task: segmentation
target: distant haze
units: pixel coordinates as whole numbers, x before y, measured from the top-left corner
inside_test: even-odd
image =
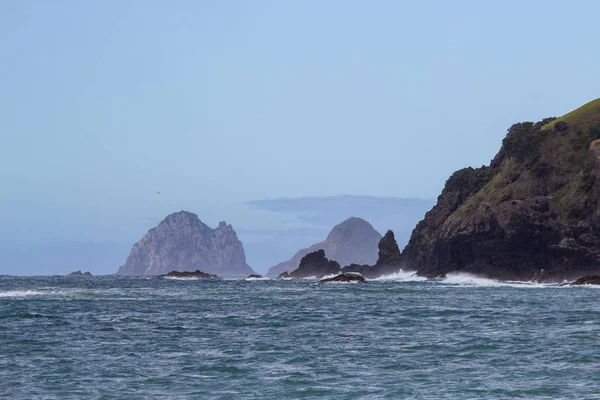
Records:
[[[279,210],[283,203],[253,202],[260,199],[299,198],[331,198],[341,193],[378,198],[436,198],[450,174],[461,167],[486,165],[498,149],[508,127],[516,122],[560,115],[598,96],[600,92],[597,22],[600,1],[406,1],[303,0],[275,1],[42,1],[0,1],[0,273],[26,271],[50,273],[87,268],[58,254],[79,254],[79,250],[56,250],[101,243],[103,257],[115,258],[169,213],[189,209],[214,228],[223,219],[234,226],[247,248],[249,264],[259,270],[288,255],[266,256],[322,240],[328,228],[353,214],[335,215],[326,212]],[[404,230],[410,218],[361,214],[383,233],[388,227]],[[296,242],[277,243],[281,232],[288,232]],[[96,271],[114,272],[107,258]]]

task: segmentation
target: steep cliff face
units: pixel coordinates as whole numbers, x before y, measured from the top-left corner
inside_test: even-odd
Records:
[[[371,224],[363,219],[354,217],[348,219],[337,225],[332,229],[325,240],[297,252],[292,259],[278,264],[270,268],[267,275],[272,276],[277,276],[284,272],[290,272],[296,269],[299,265],[302,258],[308,254],[318,250],[323,249],[327,257],[331,260],[335,260],[341,265],[345,265],[353,263],[360,264],[372,264],[376,262],[378,255],[378,250],[377,246],[381,236],[371,225]]]
[[[201,222],[197,215],[185,211],[181,211],[168,216],[156,227],[150,230],[141,240],[134,244],[130,254],[124,265],[120,267],[117,273],[121,275],[156,275],[165,274],[171,271],[192,271],[199,270],[203,272],[221,275],[247,275],[254,272],[246,263],[244,249],[231,226],[222,221],[216,229],[212,229]]]
[[[600,182],[596,179],[600,172],[600,98],[558,119],[551,118],[535,123],[518,123],[510,128],[499,152],[488,167],[468,168],[458,171],[450,177],[435,206],[416,227],[402,255],[402,263],[405,269],[415,269],[421,276],[458,271],[474,273],[501,279],[519,279],[560,280],[600,271]]]

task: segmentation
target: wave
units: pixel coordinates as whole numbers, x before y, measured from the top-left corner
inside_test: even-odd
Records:
[[[12,290],[10,291],[4,291],[0,292],[0,298],[7,298],[36,296],[52,294],[56,294],[52,292],[48,292],[29,290]]]
[[[384,275],[377,278],[371,279],[369,280],[378,281],[393,281],[412,282],[425,281],[428,279],[421,276],[417,276],[414,271],[407,271],[399,270],[398,272],[387,275]]]
[[[256,278],[258,277],[250,277],[243,279],[246,281],[264,281],[271,280],[271,278],[262,276],[264,277]]]
[[[551,286],[556,286],[556,284],[542,283],[537,283],[529,281],[503,281],[481,277],[476,275],[465,273],[448,273],[445,278],[437,280],[438,283],[459,286],[470,286],[493,287],[503,287],[501,286],[524,288],[541,288]]]

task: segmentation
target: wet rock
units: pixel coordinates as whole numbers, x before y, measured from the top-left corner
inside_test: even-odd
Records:
[[[194,271],[172,271],[163,275],[158,276],[161,277],[166,277],[185,278],[208,279],[221,279],[216,275],[205,273],[199,270]]]
[[[262,278],[262,275],[256,274],[251,274],[247,277],[249,278],[253,278],[257,279]]]
[[[81,270],[77,270],[77,271],[72,272],[67,276],[82,277],[91,277],[93,276],[89,271],[83,272]]]
[[[355,282],[366,283],[365,278],[361,274],[357,273],[349,272],[345,272],[334,277],[323,279],[318,282],[320,284],[326,283],[341,282]]]
[[[567,285],[600,285],[600,276],[598,275],[589,275],[578,278],[574,281],[563,284],[560,286]]]

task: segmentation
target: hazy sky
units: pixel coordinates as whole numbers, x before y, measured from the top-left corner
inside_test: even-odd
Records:
[[[247,201],[266,198],[347,194],[406,197],[436,197],[450,173],[463,166],[487,164],[499,147],[507,128],[515,122],[559,115],[600,96],[600,56],[597,30],[600,1],[278,1],[40,1],[0,1],[0,240],[49,238],[96,240],[140,236],[147,221],[187,208],[212,225],[223,219],[239,227],[276,225],[282,220],[242,205]]]

